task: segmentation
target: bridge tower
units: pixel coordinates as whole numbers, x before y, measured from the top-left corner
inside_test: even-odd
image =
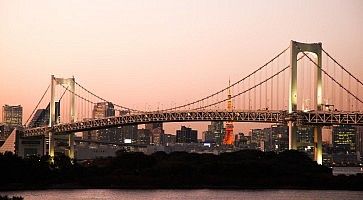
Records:
[[[291,55],[290,62],[291,70],[289,90],[289,108],[288,112],[293,113],[297,112],[297,102],[298,98],[297,85],[297,57],[299,53],[304,52],[309,52],[315,54],[317,59],[315,62],[318,66],[316,70],[316,81],[314,98],[316,103],[315,107],[317,111],[322,110],[322,70],[321,72],[322,64],[322,43],[302,43],[294,41],[291,41],[291,47],[290,45]],[[322,127],[314,127],[314,159],[318,164],[322,164]],[[296,139],[297,133],[297,126],[296,122],[291,121],[288,123],[289,129],[289,149],[297,149],[297,143]]]
[[[233,129],[233,122],[231,121],[227,121],[226,124],[225,135],[223,140],[223,144],[229,145],[233,145],[234,140]],[[233,110],[232,97],[231,92],[229,87],[228,95],[227,107],[227,111],[230,112]],[[230,87],[230,79],[229,81],[229,85]]]
[[[55,100],[56,86],[58,85],[62,85],[68,88],[71,93],[70,97],[70,101],[69,112],[71,123],[75,121],[75,81],[74,77],[70,78],[57,78],[52,75],[51,78],[51,92],[50,109],[50,113],[49,127],[52,127],[51,128],[59,122],[60,121],[56,119],[56,104]],[[49,133],[49,155],[54,158],[55,150],[55,143],[54,134],[51,129]],[[72,133],[68,135],[69,143],[69,157],[73,159],[74,157],[74,133]]]

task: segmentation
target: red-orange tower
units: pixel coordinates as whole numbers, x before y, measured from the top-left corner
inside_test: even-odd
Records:
[[[225,135],[223,140],[223,144],[228,145],[233,145],[234,140],[233,127],[233,122],[231,121],[229,121],[225,123]],[[229,89],[228,96],[227,107],[227,111],[232,111],[233,108],[230,87]],[[229,81],[229,87],[230,85],[230,79]]]

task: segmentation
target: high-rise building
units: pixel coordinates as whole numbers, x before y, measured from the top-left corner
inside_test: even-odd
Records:
[[[2,122],[8,125],[15,126],[22,126],[23,109],[21,105],[13,106],[8,105],[4,105],[2,108]]]
[[[176,135],[170,134],[164,134],[164,142],[166,146],[167,146],[171,144],[175,144],[176,142]]]
[[[136,125],[126,125],[128,126],[123,126],[120,128],[120,132],[119,134],[115,133],[113,140],[119,140],[120,137],[121,141],[121,142],[130,141],[132,142],[130,143],[136,143],[138,139],[138,126]]]
[[[271,133],[269,139],[270,149],[271,151],[280,152],[286,150],[288,150],[289,146],[289,145],[288,126],[284,125],[272,125],[271,128]]]
[[[297,133],[296,137],[297,143],[297,148],[298,150],[306,152],[309,156],[313,156],[314,152],[314,127],[306,126],[300,126],[298,127],[297,128]]]
[[[102,118],[106,117],[115,116],[115,114],[114,105],[110,102],[99,102],[101,103],[96,103],[94,106],[93,113],[92,111],[93,118],[97,119],[98,118]]]
[[[92,114],[93,118],[97,119],[98,118],[102,118],[106,117],[115,116],[115,112],[113,104],[110,102],[102,102],[94,104],[94,108]],[[116,133],[116,129],[114,128],[108,128],[106,129],[96,130],[95,133],[96,131],[97,140],[102,141],[117,142],[120,141],[116,138],[115,137]]]
[[[299,126],[297,132],[297,141],[300,145],[301,146],[305,146],[310,145],[314,143],[314,129],[313,127],[305,126]]]
[[[225,134],[225,130],[224,126],[223,121],[212,121],[210,125],[208,125],[208,130],[207,132],[202,135],[204,135],[203,137],[204,141],[210,143],[214,143],[217,145],[222,145],[223,143],[223,139]]]
[[[356,128],[352,126],[348,125],[335,125],[337,126],[333,126],[332,135],[333,133],[333,150],[335,153],[342,152],[347,154],[354,153],[355,153],[356,149]]]
[[[197,130],[193,130],[190,128],[184,127],[186,126],[181,126],[181,129],[176,131],[176,142],[179,143],[196,143],[198,142],[197,135]]]
[[[363,126],[357,126],[356,129],[356,151],[360,153],[358,154],[361,156],[363,156]]]
[[[344,165],[353,163],[357,163],[357,161],[361,159],[356,155],[356,128],[350,125],[335,125],[332,129],[332,143],[333,147],[332,152],[332,159],[333,163],[340,165]]]
[[[45,126],[49,124],[49,111],[48,113],[46,109],[37,109],[35,113],[28,126],[29,127],[31,128]]]
[[[243,149],[249,149],[251,148],[250,143],[251,145],[251,136],[245,136],[244,133],[239,133],[237,138],[239,139],[237,140],[235,140],[235,146],[236,146]]]
[[[96,141],[97,139],[97,133],[99,133],[95,130],[89,130],[87,131],[83,131],[82,134],[82,139],[87,140],[91,140]],[[84,118],[83,121],[93,120],[92,119],[92,118]]]
[[[164,135],[163,124],[161,123],[150,123],[145,125],[145,129],[147,129],[151,131],[152,139],[152,143],[155,145],[163,145],[164,143]]]
[[[47,109],[37,109],[37,110],[33,116],[33,117],[28,125],[28,127],[35,128],[33,127],[37,127],[48,126],[49,125],[50,105],[49,103],[46,108]],[[60,102],[55,101],[55,110],[56,122],[59,123],[60,119]]]
[[[215,135],[212,131],[206,130],[208,131],[203,131],[202,134],[202,141],[206,143],[215,143]]]
[[[151,135],[152,135],[150,130],[148,129],[138,129],[137,138],[137,144],[149,145],[150,144],[152,140]]]
[[[163,129],[163,124],[161,123],[147,123],[149,124],[145,124],[145,129],[149,129],[150,130],[154,129],[159,128]]]
[[[14,129],[14,127],[3,123],[1,123],[0,126],[0,141],[5,141]]]
[[[255,145],[256,145],[257,149],[260,149],[261,151],[265,151],[266,145],[267,147],[268,136],[267,134],[272,131],[268,130],[260,129],[252,129],[251,132],[251,143]]]
[[[163,145],[164,143],[164,131],[163,129],[159,127],[160,128],[156,128],[152,130],[152,143],[155,145]]]

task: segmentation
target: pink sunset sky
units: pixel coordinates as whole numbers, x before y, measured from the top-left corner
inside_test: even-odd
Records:
[[[240,79],[263,64],[289,45],[290,40],[305,42],[322,42],[324,48],[353,73],[358,78],[363,79],[363,1],[239,1],[216,1],[212,0],[200,1],[173,1],[169,0],[161,1],[110,1],[26,1],[0,0],[0,104],[22,105],[24,109],[24,120],[26,120],[49,83],[52,74],[58,77],[75,77],[79,82],[99,95],[119,104],[144,110],[146,104],[155,108],[160,105],[182,104],[205,96],[226,86],[230,77],[232,82]],[[183,123],[201,131],[206,129],[207,123]],[[179,124],[170,124],[166,126],[166,133],[174,133]],[[247,132],[248,128],[262,126],[254,124],[250,126],[237,126],[235,132],[243,131]]]

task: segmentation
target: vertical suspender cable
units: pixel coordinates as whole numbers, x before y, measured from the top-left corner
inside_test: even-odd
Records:
[[[274,91],[273,93],[274,86],[273,88],[274,83],[273,85],[274,78],[272,78],[271,81],[271,96],[270,100],[271,106],[271,110],[275,109],[273,107],[273,95]],[[274,67],[274,62],[272,62],[272,64],[271,69],[272,67],[271,72],[271,77],[273,75]]]
[[[268,101],[267,103],[268,97],[268,87],[266,86],[268,86],[267,82],[264,83],[265,87],[265,109],[268,109]],[[267,73],[268,73],[267,69],[269,68],[265,68],[265,78],[264,79],[266,80],[268,76]]]
[[[281,109],[279,107],[279,98],[280,100],[279,92],[280,88],[279,87],[279,76],[276,76],[276,90],[277,88],[276,95],[276,110],[277,110]],[[280,71],[280,57],[278,57],[277,60],[277,71]]]

